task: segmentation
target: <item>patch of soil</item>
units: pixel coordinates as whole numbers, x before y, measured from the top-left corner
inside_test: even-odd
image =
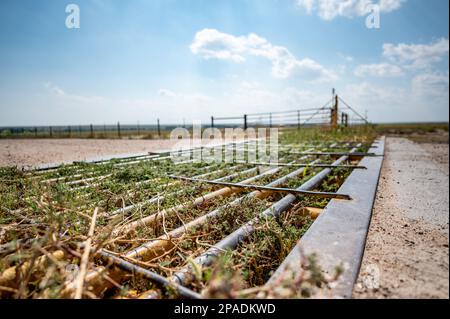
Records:
[[[353,295],[354,298],[449,298],[449,219],[448,166],[448,145],[423,144],[419,145],[405,138],[388,138],[385,160],[384,162],[361,270]]]
[[[71,161],[79,161],[86,160],[102,156],[141,153],[169,148],[174,143],[169,140],[150,140],[86,139],[0,139],[0,166],[31,166],[54,163],[61,163]]]

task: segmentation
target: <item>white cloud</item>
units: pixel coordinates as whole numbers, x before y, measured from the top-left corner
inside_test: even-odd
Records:
[[[297,0],[297,4],[298,6],[303,8],[308,14],[312,14],[312,13],[315,8],[315,0]]]
[[[368,64],[360,65],[355,69],[354,74],[359,77],[373,76],[376,77],[395,77],[402,76],[404,73],[400,67],[396,65],[385,63],[381,63],[377,64]]]
[[[367,0],[297,0],[297,5],[309,14],[317,12],[318,16],[324,20],[330,21],[339,16],[350,18],[358,16],[363,16],[367,15],[371,12],[374,5],[378,5],[380,9],[380,12],[391,12],[400,8],[406,0],[381,0],[377,1]]]
[[[339,92],[345,101],[358,110],[360,114],[364,114],[364,110],[368,110],[368,114],[369,120],[376,122],[402,122],[425,121],[441,121],[448,120],[449,107],[448,92],[448,74],[431,73],[427,73],[414,78],[411,87],[405,86],[378,85],[368,82],[355,83],[346,86]]]
[[[173,102],[187,105],[191,105],[192,103],[196,103],[202,105],[206,105],[210,102],[214,100],[212,97],[199,93],[189,93],[191,94],[176,93],[171,90],[162,88],[158,90],[157,95],[161,98],[167,102],[173,103]]]
[[[348,63],[350,63],[354,61],[354,57],[350,55],[347,55],[342,53],[338,53],[338,56],[342,59],[346,61]]]
[[[45,82],[44,85],[50,93],[62,99],[71,100],[77,102],[91,102],[95,103],[99,102],[103,102],[106,100],[104,97],[98,96],[87,96],[75,94],[68,93],[56,85],[51,82]]]
[[[346,102],[350,104],[353,108],[357,110],[360,115],[364,116],[367,109],[368,120],[376,122],[379,121],[395,121],[409,120],[407,117],[409,111],[408,107],[408,94],[406,89],[389,86],[375,85],[369,82],[363,81],[365,82],[350,84],[338,92]],[[355,118],[354,114],[350,112],[350,117]]]
[[[443,58],[449,54],[449,42],[448,38],[443,38],[429,44],[409,44],[401,43],[396,45],[389,43],[383,44],[383,56],[395,63],[403,64],[408,67],[416,69],[425,68],[435,63],[440,62]]]
[[[262,86],[258,83],[250,83],[243,81],[235,88],[228,92],[225,92],[224,97],[218,101],[222,113],[216,113],[220,116],[239,115],[245,112],[253,113],[254,112],[268,112],[322,107],[332,96],[327,92],[313,91],[291,87],[280,89],[270,89]]]
[[[67,94],[62,89],[55,85],[54,86],[51,82],[47,82],[43,84],[49,91],[59,96],[64,96]]]
[[[176,95],[173,91],[166,89],[161,89],[158,91],[158,95],[164,97],[175,97]]]
[[[59,115],[61,119],[66,119],[70,125],[77,121],[82,123],[86,121],[85,114],[89,114],[88,120],[94,123],[113,123],[119,121],[125,123],[135,123],[139,120],[143,123],[151,123],[159,117],[163,123],[181,123],[183,118],[190,119],[200,119],[207,118],[212,114],[211,107],[217,104],[214,97],[198,92],[187,93],[179,92],[175,92],[169,89],[162,88],[150,95],[142,97],[131,97],[93,96],[81,94],[74,94],[62,89],[58,85],[48,82],[44,84],[47,94],[45,97],[46,108],[52,106],[51,112]]]
[[[370,101],[379,101],[387,105],[395,103],[401,104],[407,94],[406,89],[387,86],[383,86],[375,85],[371,83],[367,82],[361,82],[363,83],[351,84],[346,86],[342,92],[342,96],[349,99],[352,98],[359,100]],[[363,104],[361,105],[367,107],[372,103]]]
[[[310,58],[298,59],[286,48],[281,46],[275,46],[265,39],[253,33],[243,36],[236,36],[221,32],[214,29],[204,29],[196,33],[194,40],[190,47],[192,53],[199,55],[206,59],[216,59],[227,60],[239,63],[245,62],[248,56],[262,57],[268,59],[272,64],[272,75],[278,78],[286,78],[294,74],[299,74],[307,80],[315,81],[332,80],[336,78],[335,74]]]
[[[412,89],[414,94],[421,95],[425,95],[441,97],[448,98],[449,90],[449,74],[433,73],[425,73],[415,76],[412,80]]]

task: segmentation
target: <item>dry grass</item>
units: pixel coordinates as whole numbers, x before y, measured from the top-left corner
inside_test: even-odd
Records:
[[[104,263],[98,256],[99,249],[106,249],[122,255],[143,244],[154,240],[216,209],[221,212],[206,222],[186,231],[181,237],[172,238],[171,248],[162,254],[146,260],[131,260],[141,266],[166,276],[190,264],[193,259],[280,199],[283,194],[277,194],[261,199],[244,199],[237,205],[229,205],[233,200],[247,194],[248,190],[196,205],[189,204],[196,198],[221,187],[217,186],[176,181],[167,177],[168,173],[186,176],[193,176],[218,171],[208,176],[209,180],[236,173],[235,164],[190,163],[177,165],[170,161],[146,161],[124,166],[117,166],[127,160],[113,160],[103,165],[79,163],[43,173],[37,172],[26,173],[15,168],[0,168],[0,298],[57,298],[66,297],[103,298],[123,296],[134,297],[150,289],[155,289],[153,283],[133,275],[117,271],[112,265]],[[278,218],[269,218],[258,222],[255,232],[235,250],[224,255],[212,266],[201,270],[198,279],[191,288],[202,291],[206,297],[233,296],[255,297],[259,289],[283,260],[314,220],[300,213],[303,206],[323,207],[328,201],[299,197],[296,204]],[[282,137],[282,143],[313,144],[324,150],[323,144],[339,141],[370,143],[374,133],[358,127],[357,131],[324,132],[313,130],[285,132]],[[160,218],[152,227],[142,226],[121,237],[114,237],[110,234],[122,226],[180,204],[184,207]],[[337,170],[317,190],[336,191],[350,170]],[[305,270],[310,276],[304,275],[300,281],[319,287],[317,283],[326,281],[316,278],[318,267],[312,259],[305,259]],[[298,187],[321,169],[307,168],[302,174],[286,183],[285,187]],[[264,185],[299,168],[283,167],[277,173],[258,180],[255,184]],[[146,205],[138,204],[160,195],[165,199]],[[126,212],[110,216],[111,212],[132,205],[137,205]],[[298,157],[287,152],[281,155],[287,163]],[[234,177],[232,181],[237,182],[257,174],[253,173]],[[66,290],[70,282],[78,282],[78,289]],[[92,281],[94,269],[102,274]],[[333,159],[324,157],[321,162],[328,163]],[[173,297],[169,292],[165,291],[162,296]],[[239,171],[252,166],[241,165]],[[308,292],[301,292],[299,296],[309,296]],[[291,290],[299,283],[292,281]],[[97,179],[79,182],[93,177]]]

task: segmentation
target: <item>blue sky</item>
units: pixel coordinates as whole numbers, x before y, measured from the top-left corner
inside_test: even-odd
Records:
[[[448,0],[251,0],[147,0],[77,0],[67,1],[45,0],[1,0],[0,5],[0,126],[19,125],[34,125],[126,123],[154,123],[158,117],[164,123],[180,123],[183,119],[208,121],[211,115],[230,115],[262,111],[320,107],[330,98],[332,86],[348,102],[362,113],[367,112],[370,120],[378,122],[419,121],[449,121]],[[365,23],[368,13],[361,4],[378,4],[380,9],[380,29],[368,29]],[[80,9],[80,29],[66,29],[66,5],[76,3]]]

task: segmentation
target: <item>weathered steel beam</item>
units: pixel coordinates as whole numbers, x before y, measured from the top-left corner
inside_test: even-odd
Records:
[[[203,299],[201,295],[189,289],[170,281],[166,278],[156,273],[131,263],[119,257],[107,252],[101,249],[98,253],[99,253],[104,260],[114,263],[115,265],[124,270],[130,272],[134,274],[138,274],[152,281],[161,285],[167,289],[175,290],[178,295],[190,299]]]
[[[328,192],[321,192],[307,191],[289,188],[273,187],[245,184],[238,183],[222,182],[213,181],[201,179],[178,176],[172,175],[168,175],[169,177],[182,180],[209,184],[225,186],[242,188],[256,190],[261,190],[275,192],[288,193],[307,196],[312,196],[322,198],[335,198],[351,200],[350,196],[343,194]]]
[[[295,155],[304,155],[325,156],[342,156],[363,157],[373,157],[380,156],[372,152],[365,153],[363,152],[313,152],[306,152],[286,151],[287,152],[282,151],[283,153],[287,153]]]
[[[338,168],[359,169],[366,169],[366,167],[365,166],[355,165],[344,165],[322,164],[314,164],[302,163],[296,164],[273,162],[254,162],[240,161],[236,161],[234,162],[242,164],[259,165],[275,166],[296,167],[301,167],[322,168]],[[313,154],[311,155],[315,155],[317,154]]]

